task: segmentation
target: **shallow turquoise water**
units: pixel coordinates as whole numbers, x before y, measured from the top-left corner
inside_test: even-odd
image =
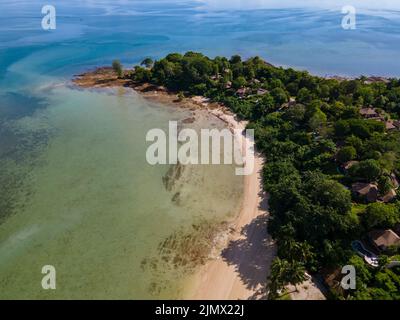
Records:
[[[167,128],[169,120],[178,120],[190,116],[190,111],[152,104],[131,93],[79,91],[61,86],[47,93],[48,107],[37,111],[32,115],[7,122],[10,131],[25,138],[30,148],[15,153],[20,157],[2,156],[2,169],[21,182],[16,186],[5,183],[6,191],[12,198],[13,207],[3,211],[8,214],[0,225],[0,285],[2,298],[140,298],[179,297],[182,288],[184,267],[175,269],[161,261],[156,261],[157,269],[142,268],[143,261],[159,256],[161,243],[173,233],[197,223],[201,220],[220,221],[234,216],[240,203],[241,179],[234,176],[233,166],[206,166],[186,167],[176,186],[171,190],[165,189],[162,178],[168,170],[168,166],[149,166],[145,158],[146,149],[145,134],[152,128]],[[58,289],[50,292],[40,289],[41,267],[49,264],[56,267]],[[206,120],[205,126],[222,126],[217,120]],[[179,203],[172,199],[179,194]]]
[[[400,75],[399,45],[400,23],[397,11],[379,16],[360,15],[358,29],[352,33],[340,29],[341,12],[305,9],[245,10],[209,10],[198,1],[57,1],[57,31],[46,32],[40,29],[42,1],[2,1],[0,5],[0,292],[0,298],[181,298],[185,277],[192,269],[158,258],[166,252],[161,244],[172,235],[176,241],[192,230],[190,225],[225,220],[235,215],[240,205],[241,179],[234,176],[234,166],[199,166],[186,168],[174,187],[168,191],[161,182],[169,168],[165,166],[151,167],[145,161],[145,133],[152,128],[166,128],[169,120],[181,120],[191,116],[191,112],[150,103],[131,92],[78,90],[68,83],[75,74],[98,65],[108,65],[117,57],[128,67],[148,56],[158,58],[172,51],[198,50],[210,55],[261,55],[273,63],[307,69],[319,74],[367,74]],[[57,272],[57,291],[41,290],[41,267],[47,264],[55,265]],[[197,126],[222,127],[220,122],[200,113]]]

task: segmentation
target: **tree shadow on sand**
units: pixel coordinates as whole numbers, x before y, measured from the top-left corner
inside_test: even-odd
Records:
[[[270,266],[276,254],[276,250],[273,240],[268,234],[267,230],[268,214],[268,198],[263,194],[263,200],[259,207],[265,213],[255,219],[249,224],[243,227],[241,231],[241,238],[230,242],[226,248],[222,252],[222,257],[227,264],[234,265],[236,270],[239,274],[243,282],[249,290],[255,290],[255,294],[248,298],[252,300],[266,299],[266,284],[269,274]]]

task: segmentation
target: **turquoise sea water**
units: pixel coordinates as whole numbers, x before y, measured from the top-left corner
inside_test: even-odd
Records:
[[[360,14],[356,31],[345,31],[340,26],[342,16],[340,10],[284,9],[240,10],[210,9],[200,1],[53,1],[57,11],[57,29],[52,31],[41,30],[41,1],[14,1],[2,0],[0,7],[0,298],[181,298],[185,276],[194,270],[181,253],[188,234],[200,238],[193,242],[202,247],[201,234],[191,227],[214,225],[235,215],[240,205],[241,179],[234,176],[234,166],[204,166],[185,168],[172,187],[166,188],[162,181],[170,167],[151,167],[145,161],[145,133],[152,128],[166,128],[169,120],[182,120],[192,116],[191,111],[149,103],[132,92],[80,90],[70,85],[69,80],[76,74],[95,66],[108,65],[117,57],[128,67],[148,56],[158,58],[172,51],[200,51],[211,56],[241,54],[246,57],[260,55],[272,63],[306,69],[318,74],[360,75],[365,74],[400,76],[400,17],[397,11],[385,12],[379,15]],[[41,290],[41,267],[46,264],[55,265],[57,272],[57,291]],[[196,126],[221,127],[223,123],[199,113]]]

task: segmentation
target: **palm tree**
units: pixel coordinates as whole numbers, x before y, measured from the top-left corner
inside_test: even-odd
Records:
[[[292,262],[288,271],[286,274],[288,275],[287,282],[295,286],[295,289],[298,293],[298,290],[297,285],[302,283],[307,279],[306,274],[305,276],[306,271],[303,264],[297,261],[292,261]]]
[[[280,241],[279,245],[279,249],[280,255],[286,258],[289,262],[296,261],[300,261],[305,264],[313,259],[314,254],[313,254],[311,245],[305,242],[299,242],[289,238]]]
[[[278,258],[273,261],[271,268],[271,273],[268,279],[269,281],[269,292],[268,297],[271,299],[276,299],[278,296],[278,292],[284,288],[286,284],[290,284],[295,286],[295,290],[298,291],[297,285],[305,281],[307,278],[305,274],[306,271],[302,263],[294,260],[290,262],[287,260]]]
[[[286,273],[289,268],[290,264],[287,260],[283,260],[278,257],[278,258],[274,259],[274,260],[271,266],[271,272],[269,277],[268,278],[269,282],[268,280],[269,293],[268,295],[269,299],[276,299],[279,295],[278,296],[278,291],[282,290],[284,288],[285,284]]]

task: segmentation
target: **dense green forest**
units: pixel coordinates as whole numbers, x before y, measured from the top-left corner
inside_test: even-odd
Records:
[[[257,147],[267,158],[263,173],[265,191],[270,192],[270,212],[269,231],[278,243],[278,257],[273,264],[270,279],[270,298],[277,298],[286,283],[298,284],[304,280],[304,272],[323,274],[346,265],[355,265],[357,272],[357,289],[348,291],[331,289],[332,297],[351,299],[400,299],[400,267],[387,267],[391,261],[400,260],[400,248],[394,231],[400,222],[400,203],[397,199],[398,182],[396,177],[400,175],[400,79],[363,78],[353,79],[327,79],[311,75],[307,72],[275,67],[256,57],[243,61],[240,56],[209,58],[199,53],[189,52],[183,55],[175,53],[157,61],[147,59],[129,75],[135,82],[148,82],[165,87],[181,96],[202,95],[225,105],[241,118],[249,120],[249,128],[254,128]],[[361,240],[379,255],[379,266],[371,266],[351,248],[353,240]],[[373,248],[373,241],[379,245],[379,235],[374,239],[370,232],[380,233],[385,238],[384,231],[392,236],[388,244]]]

